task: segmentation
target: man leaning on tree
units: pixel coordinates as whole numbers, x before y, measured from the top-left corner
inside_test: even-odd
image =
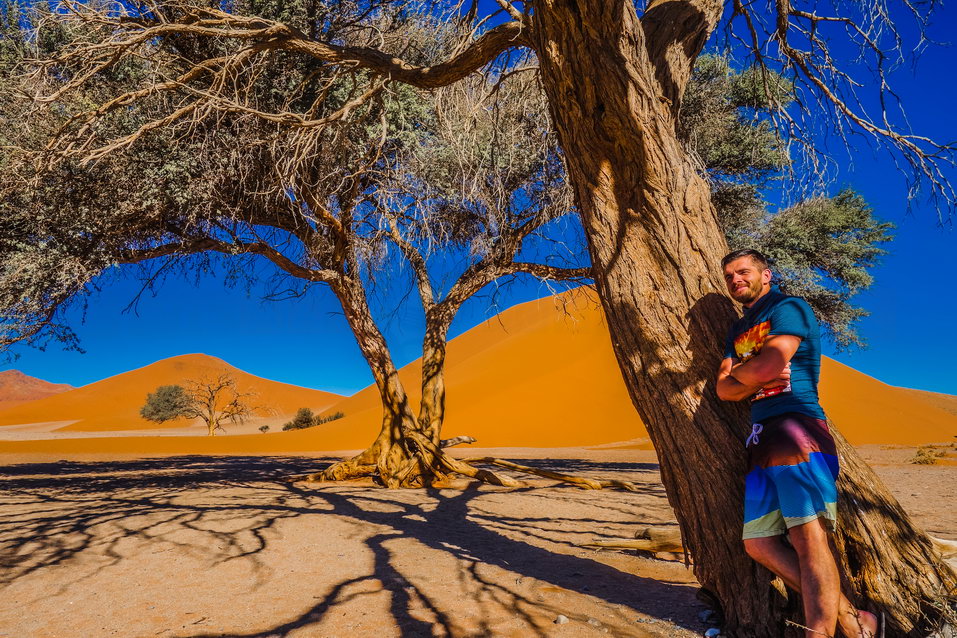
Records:
[[[785,295],[771,286],[772,276],[766,257],[754,250],[741,250],[728,254],[722,261],[725,281],[732,298],[744,305],[744,315],[731,326],[717,380],[717,395],[724,400],[751,400],[752,431],[746,442],[750,469],[745,482],[743,539],[747,553],[782,579],[791,588],[802,593],[806,637],[834,636],[838,626],[848,638],[869,638],[880,634],[876,615],[856,609],[840,592],[840,577],[829,536],[836,524],[838,457],[817,393],[820,365],[820,331],[813,311],[802,298]]]

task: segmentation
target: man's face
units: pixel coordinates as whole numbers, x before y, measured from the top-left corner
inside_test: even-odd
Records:
[[[745,305],[750,305],[770,289],[771,271],[767,269],[763,269],[748,256],[745,256],[728,263],[724,269],[724,276],[727,287],[733,299]]]

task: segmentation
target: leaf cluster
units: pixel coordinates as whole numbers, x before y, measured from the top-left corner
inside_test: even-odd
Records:
[[[887,251],[881,247],[892,239],[893,225],[876,218],[870,205],[849,187],[832,197],[815,196],[773,212],[761,194],[790,161],[786,147],[768,118],[771,109],[794,100],[793,86],[782,77],[753,68],[735,71],[724,56],[704,55],[698,60],[683,103],[679,129],[688,147],[697,152],[711,179],[712,200],[731,250],[749,248],[761,251],[770,259],[776,282],[785,293],[804,297],[838,348],[864,345],[854,324],[869,313],[852,303],[854,296],[874,283],[869,271]]]
[[[183,387],[179,385],[165,385],[159,387],[153,392],[148,394],[145,402],[140,411],[141,417],[149,421],[161,423],[179,418],[195,418],[194,399],[188,395]]]
[[[309,428],[343,418],[345,414],[339,411],[326,416],[315,415],[310,408],[300,408],[292,420],[285,423],[282,427],[283,431]]]

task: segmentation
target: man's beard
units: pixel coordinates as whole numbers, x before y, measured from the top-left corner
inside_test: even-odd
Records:
[[[741,288],[732,293],[732,297],[738,302],[746,305],[752,303],[759,297],[763,289],[763,284],[761,280],[758,280],[748,285],[746,288]]]

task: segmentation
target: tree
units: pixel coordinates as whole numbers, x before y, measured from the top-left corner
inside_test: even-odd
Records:
[[[311,409],[307,408],[300,408],[292,420],[283,425],[283,430],[300,429],[311,427],[315,424],[315,416]]]
[[[395,18],[386,3],[361,4],[349,20],[323,14],[329,7],[314,5],[316,19],[299,26],[230,4],[230,11],[184,4],[149,4],[128,17],[80,4],[63,13],[91,31],[91,36],[50,61],[49,81],[66,79],[66,89],[79,87],[99,71],[114,72],[117,60],[152,59],[173,51],[182,72],[145,82],[136,90],[108,90],[93,106],[60,113],[52,143],[40,157],[41,174],[68,169],[80,160],[105,162],[155,129],[197,124],[209,113],[222,120],[220,129],[236,124],[225,113],[252,113],[268,122],[327,129],[383,92],[408,85],[429,89],[455,85],[474,71],[523,49],[533,52],[588,244],[591,266],[626,385],[659,453],[663,480],[701,583],[721,599],[729,633],[745,636],[778,636],[785,618],[767,573],[745,559],[737,537],[746,417],[741,408],[719,402],[710,387],[724,332],[734,313],[715,266],[727,249],[707,181],[680,137],[677,121],[696,58],[721,19],[724,4],[715,0],[651,0],[639,18],[632,3],[546,0],[519,8],[500,0],[505,23],[476,22],[477,4],[460,21],[475,39],[442,52],[383,38],[378,20]],[[744,3],[733,1],[730,35],[749,49],[758,65],[754,77],[768,101],[775,101],[772,68],[813,95],[837,127],[852,126],[887,142],[936,193],[952,194],[939,166],[944,148],[893,127],[885,113],[871,119],[853,96],[853,78],[838,66],[827,38],[837,30],[870,57],[881,80],[900,35],[883,3],[838,4],[834,14],[799,8],[790,2]],[[845,508],[838,540],[850,579],[848,595],[857,606],[887,611],[896,634],[916,635],[948,613],[955,576],[853,450],[841,442],[845,468],[841,486]],[[428,437],[412,436],[423,455],[404,447],[405,424],[413,423],[381,348],[372,348],[368,357],[388,408],[380,440],[349,472],[395,454],[402,472],[385,474],[395,481],[439,455]],[[317,91],[303,102],[261,105],[247,99],[251,83],[274,66],[271,61],[288,57],[315,62],[316,69],[340,74],[346,91]],[[148,249],[155,258],[188,248],[263,255],[278,263],[283,260],[255,237],[197,236],[175,229],[182,241]],[[811,167],[820,159],[791,112],[781,109],[775,122],[807,149]],[[332,230],[354,210],[348,197],[331,210],[307,199],[310,218],[327,217]],[[320,138],[304,134],[277,141],[298,163]],[[304,240],[340,257],[348,241],[325,229]],[[23,309],[25,331],[48,319],[49,303]],[[360,296],[336,274],[348,316]],[[124,122],[132,103],[144,104],[143,123]],[[304,173],[308,184],[341,171]],[[365,325],[362,313],[352,314],[361,340]],[[65,282],[56,294],[68,297],[76,292]],[[53,101],[66,93],[58,88],[44,94]],[[153,233],[142,237],[155,243],[168,236]],[[920,20],[919,5],[904,6]]]
[[[179,73],[183,51],[179,47],[174,57],[130,62],[119,79],[109,73],[58,101],[52,120],[43,116],[10,146],[11,184],[5,204],[5,263],[17,274],[0,284],[14,320],[6,325],[7,340],[30,339],[52,325],[56,337],[70,341],[69,327],[54,325],[52,307],[75,297],[92,278],[115,264],[161,264],[142,275],[149,286],[173,268],[210,268],[209,253],[229,255],[229,276],[247,281],[254,269],[248,257],[265,258],[287,277],[273,280],[274,297],[303,295],[311,285],[326,284],[336,295],[379,389],[383,407],[382,431],[366,451],[311,478],[332,480],[371,475],[390,487],[439,484],[450,471],[502,484],[516,482],[448,457],[441,449],[440,429],[444,414],[444,366],[446,333],[460,305],[483,287],[521,273],[554,280],[586,277],[589,269],[565,264],[553,249],[546,264],[535,260],[534,237],[543,226],[573,211],[541,96],[530,75],[464,83],[425,97],[407,88],[364,87],[367,79],[316,64],[282,63],[266,75],[265,87],[249,86],[260,109],[216,101],[215,123],[198,116],[191,136],[174,135],[171,128],[147,137],[134,153],[125,153],[125,144],[90,166],[71,160],[48,172],[23,153],[33,141],[71,124],[75,115],[125,84],[151,80],[151,73]],[[422,399],[416,416],[370,306],[385,264],[403,263],[425,311]],[[396,44],[451,49],[463,39],[457,29],[397,16],[381,19],[381,33]],[[109,134],[140,136],[139,132],[165,107],[144,94],[145,103],[124,113]],[[285,110],[303,107],[303,100],[325,115],[304,126],[279,126],[259,109]],[[460,262],[437,277],[428,264],[438,247],[452,249],[441,258]],[[64,84],[41,68],[21,88]],[[347,4],[344,16],[330,17],[325,27],[333,32],[354,21]],[[368,38],[368,31],[352,26],[348,37]],[[508,153],[497,156],[499,138],[508,139]],[[80,23],[71,37],[83,39],[90,35]],[[38,265],[41,252],[51,259]]]
[[[182,386],[176,385],[159,386],[153,393],[148,393],[146,400],[140,411],[140,415],[146,420],[159,423],[184,417],[190,406],[191,400]]]
[[[200,419],[206,424],[208,436],[214,436],[217,431],[224,431],[223,424],[227,422],[234,423],[242,423],[258,409],[249,401],[255,394],[248,392],[240,392],[234,378],[227,372],[215,378],[192,380],[186,382],[186,387],[175,385],[159,386],[154,392],[147,395],[146,401],[140,412],[141,416],[147,420],[160,423],[179,418]]]

